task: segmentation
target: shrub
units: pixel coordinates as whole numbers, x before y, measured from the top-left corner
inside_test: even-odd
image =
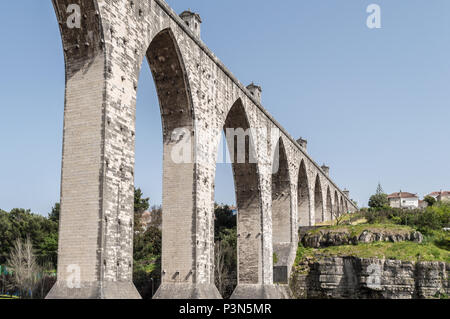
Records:
[[[430,206],[424,209],[416,209],[412,210],[387,207],[375,208],[371,208],[367,210],[361,211],[361,213],[367,220],[369,224],[390,223],[401,225],[405,225],[413,227],[425,234],[429,234],[434,230],[440,230],[445,227],[449,227],[450,223],[450,204],[439,203],[432,206]]]
[[[426,196],[424,199],[425,202],[427,202],[428,206],[432,206],[436,204],[436,199],[434,197],[430,196]]]

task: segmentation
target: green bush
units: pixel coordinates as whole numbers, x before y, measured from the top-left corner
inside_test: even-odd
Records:
[[[161,280],[161,259],[157,259],[154,264],[144,265],[140,264],[136,264],[134,268],[133,275],[133,283],[143,299],[151,299],[156,292],[159,287]]]
[[[402,222],[402,218],[398,216],[391,215],[390,218],[391,219],[393,223],[401,225],[402,224],[403,224]]]
[[[432,206],[436,204],[436,202],[437,202],[435,198],[431,196],[426,196],[424,199],[425,202],[427,202],[428,206]]]
[[[156,291],[161,281],[161,248],[162,232],[156,227],[150,226],[144,233],[137,233],[134,237],[134,253],[133,276],[133,281],[142,298],[145,299],[151,299],[153,295]]]
[[[360,213],[366,218],[368,223],[372,224],[389,223],[414,227],[425,234],[429,234],[434,230],[441,230],[445,227],[449,227],[450,223],[450,204],[439,203],[432,206],[430,206],[424,209],[416,209],[412,210],[387,207],[375,208],[371,208]]]

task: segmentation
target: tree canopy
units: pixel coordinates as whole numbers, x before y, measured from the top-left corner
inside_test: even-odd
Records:
[[[383,189],[380,183],[379,182],[376,191],[376,193],[370,197],[368,205],[372,208],[379,208],[389,206],[389,204],[388,195],[384,193]]]
[[[37,258],[40,263],[46,263],[51,262],[56,268],[58,237],[58,222],[37,214],[33,214],[30,210],[20,209],[12,209],[9,213],[4,211],[0,210],[0,263],[4,263],[9,255],[14,244],[17,239],[25,240],[29,237],[36,251]]]
[[[428,206],[432,206],[436,204],[437,200],[433,197],[428,195],[428,196],[425,197],[424,200],[428,205]]]

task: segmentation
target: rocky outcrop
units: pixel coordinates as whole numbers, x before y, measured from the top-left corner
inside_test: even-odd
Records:
[[[381,229],[374,229],[368,228],[357,235],[351,234],[350,230],[346,228],[339,228],[337,229],[322,229],[307,233],[302,239],[302,242],[305,247],[318,248],[333,246],[347,245],[351,244],[356,245],[359,243],[370,243],[378,241],[394,242],[407,241],[413,241],[419,243],[423,242],[423,236],[420,232],[416,231]]]
[[[318,261],[306,260],[297,266],[292,273],[290,284],[294,298],[304,298],[337,299],[346,298],[369,299],[400,299],[441,297],[450,295],[450,285],[448,275],[450,265],[443,262],[416,262],[375,259],[366,259],[354,257],[328,257]]]

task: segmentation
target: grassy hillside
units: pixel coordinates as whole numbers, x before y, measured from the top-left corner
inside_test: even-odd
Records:
[[[365,210],[346,216],[343,220],[344,225],[330,225],[313,230],[308,234],[316,234],[322,230],[342,231],[347,232],[354,236],[359,236],[364,230],[379,231],[390,233],[403,233],[418,230],[424,235],[423,243],[417,243],[409,241],[399,242],[384,242],[362,243],[320,248],[306,248],[300,243],[297,253],[296,264],[307,259],[317,260],[324,257],[337,256],[353,256],[363,258],[375,258],[408,261],[439,261],[450,263],[450,232],[442,230],[449,226],[450,216],[450,204],[440,204],[426,209],[413,211],[393,209],[386,207],[381,209]]]
[[[409,226],[400,225],[385,223],[387,224],[374,224],[363,223],[355,225],[335,225],[317,228],[309,232],[308,234],[314,234],[318,233],[322,230],[347,231],[352,237],[361,235],[362,232],[366,230],[373,231],[379,231],[381,230],[386,233],[411,233],[415,229]]]
[[[297,264],[307,258],[315,260],[324,257],[338,256],[342,257],[347,256],[353,256],[363,258],[370,258],[389,259],[407,261],[442,261],[450,264],[450,251],[444,245],[440,245],[435,242],[426,241],[420,244],[406,241],[394,243],[388,242],[376,242],[368,244],[348,245],[330,247],[314,249],[315,248],[305,248],[300,244],[298,249],[296,262]],[[447,235],[447,241],[449,240]]]

